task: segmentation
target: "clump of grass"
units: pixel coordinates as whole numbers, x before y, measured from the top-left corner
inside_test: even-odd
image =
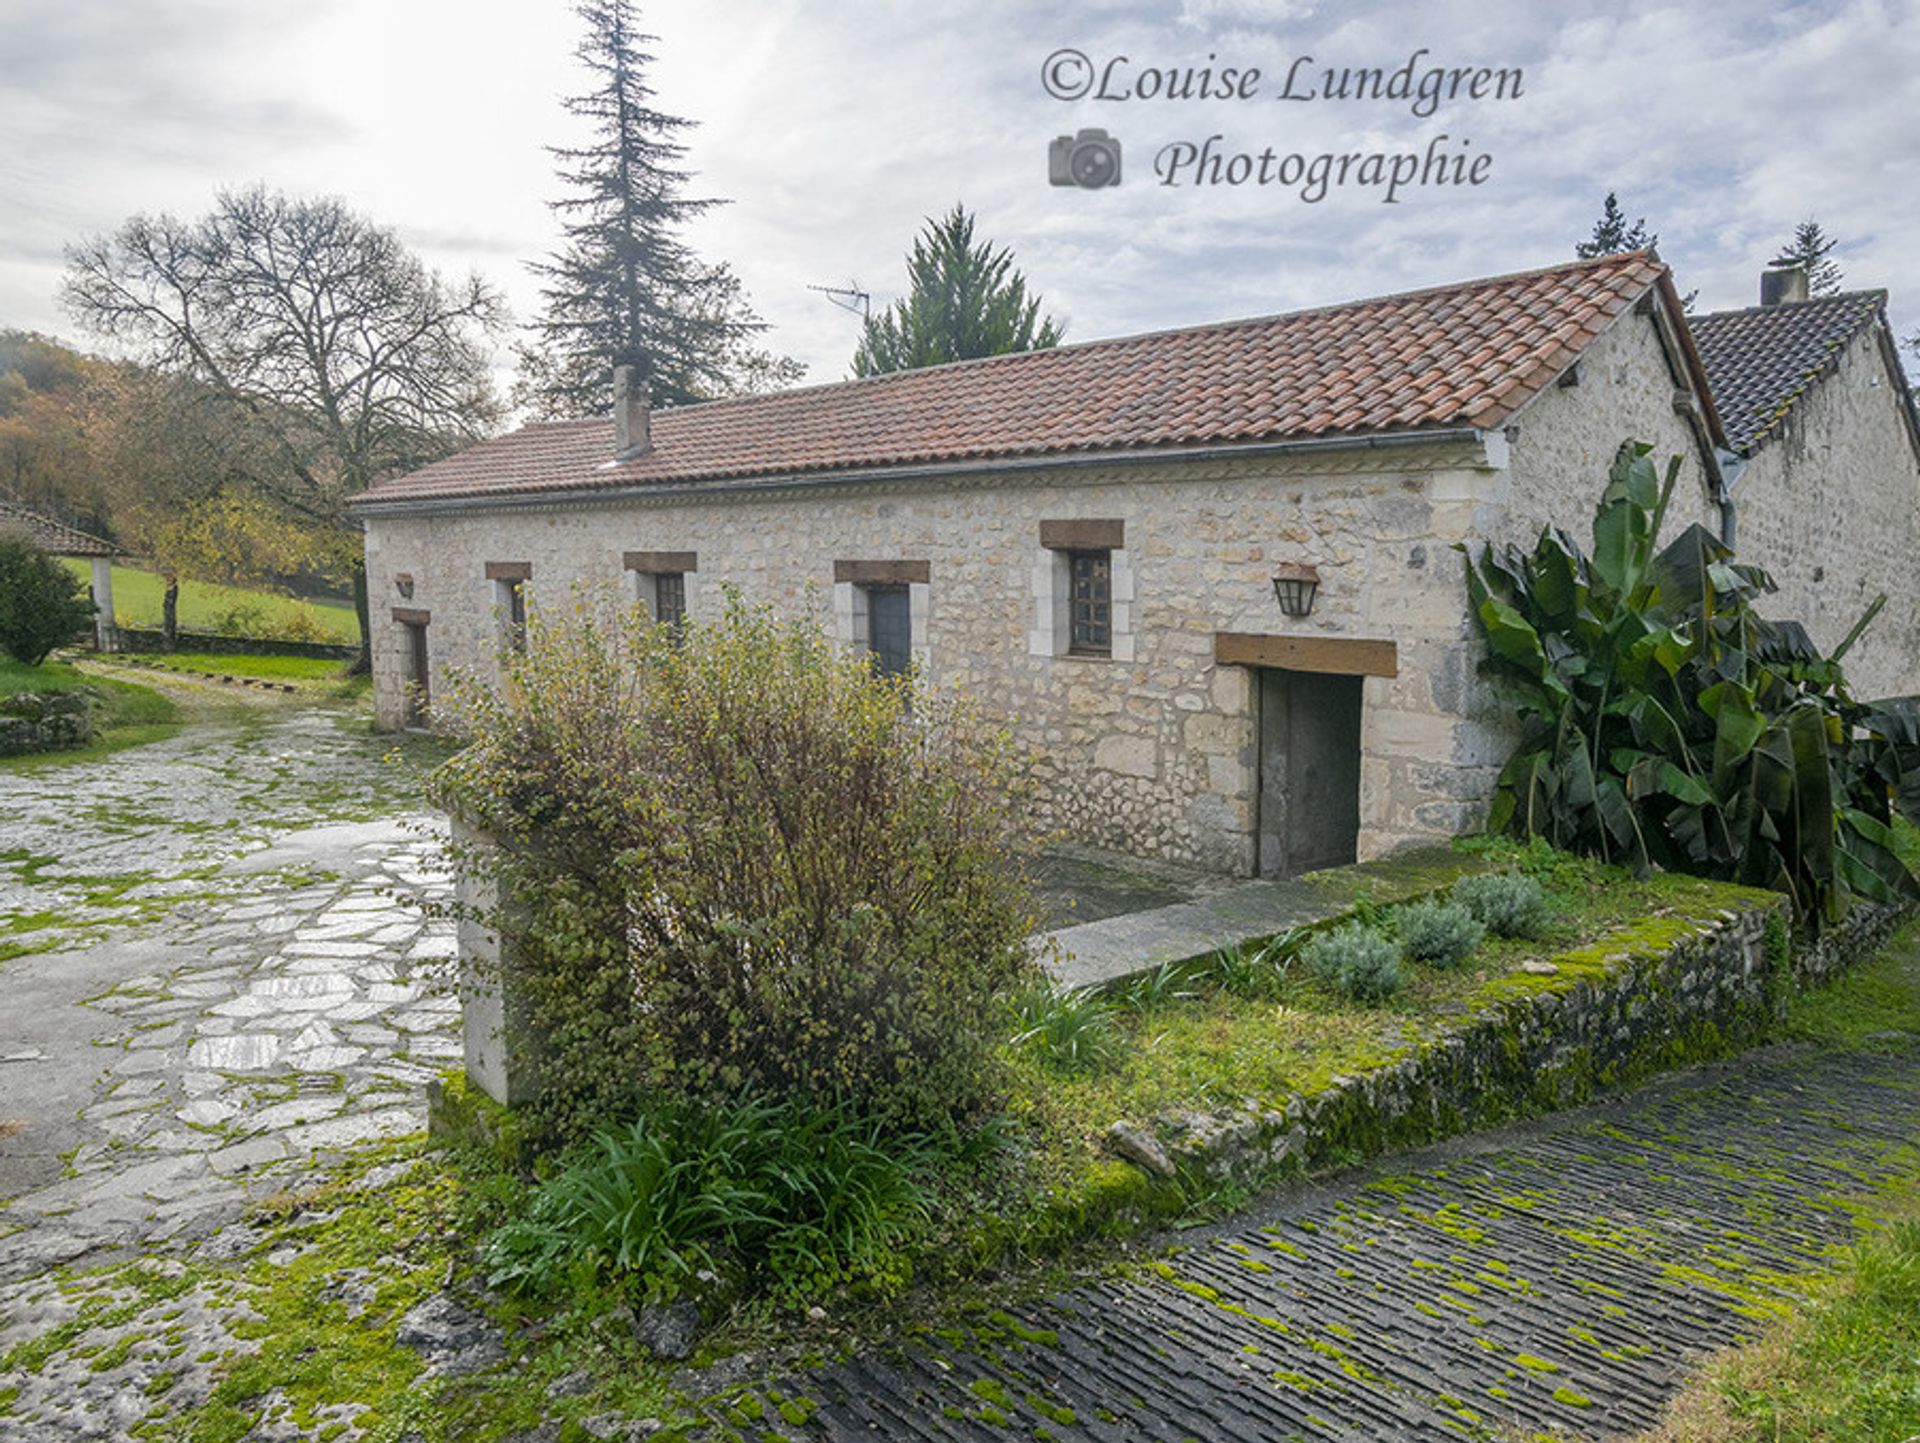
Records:
[[[1767,1443],[1782,1439],[1826,1443],[1871,1443],[1908,1438],[1920,1425],[1920,1224],[1911,1192],[1892,1205],[1893,1221],[1851,1251],[1844,1270],[1814,1300],[1756,1342],[1727,1356],[1695,1381],[1675,1401],[1663,1426],[1647,1436],[1646,1443]]]
[[[891,1131],[847,1108],[807,1100],[746,1098],[717,1103],[677,1102],[660,1106],[623,1127],[597,1132],[589,1149],[539,1187],[526,1213],[493,1234],[485,1253],[493,1285],[546,1292],[587,1276],[630,1279],[650,1298],[671,1299],[712,1278],[763,1288],[791,1302],[855,1282],[887,1291],[906,1281],[900,1251],[933,1209],[925,1179],[946,1159],[939,1139]]]
[[[1453,885],[1449,898],[1452,902],[1466,909],[1494,935],[1512,938],[1538,938],[1544,934],[1550,918],[1544,890],[1534,877],[1518,872],[1500,872],[1465,878]]]
[[[1311,973],[1332,991],[1359,1001],[1378,1001],[1396,994],[1407,980],[1399,946],[1379,930],[1356,921],[1312,938],[1301,953]]]
[[[1045,984],[1028,989],[1016,1002],[1017,1027],[1013,1045],[1029,1052],[1052,1070],[1069,1073],[1100,1070],[1116,1059],[1121,1043],[1114,1005],[1091,989],[1057,988]]]
[[[1466,907],[1456,902],[1443,902],[1429,897],[1399,909],[1398,928],[1403,954],[1407,959],[1442,967],[1457,966],[1473,953],[1484,939],[1487,928]]]
[[[1133,1012],[1147,1012],[1193,996],[1193,992],[1182,985],[1188,980],[1185,970],[1171,961],[1130,979],[1113,992],[1113,1001],[1122,1009]]]

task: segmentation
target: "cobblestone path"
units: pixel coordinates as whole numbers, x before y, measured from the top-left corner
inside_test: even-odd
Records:
[[[1157,1279],[1088,1288],[974,1334],[921,1346],[901,1361],[865,1360],[787,1383],[780,1396],[806,1395],[819,1405],[806,1438],[983,1440],[1405,1440],[1627,1435],[1652,1423],[1698,1352],[1742,1338],[1793,1303],[1797,1280],[1832,1266],[1831,1250],[1856,1235],[1852,1198],[1897,1174],[1912,1175],[1920,1132],[1920,1048],[1907,1044],[1887,1052],[1757,1059],[1653,1089],[1574,1125],[1530,1129],[1517,1140],[1433,1150],[1351,1184],[1296,1195],[1193,1246]]]
[[[0,984],[8,996],[0,1036],[0,1281],[25,1278],[60,1263],[146,1251],[160,1242],[204,1236],[320,1156],[360,1141],[415,1131],[424,1123],[422,1083],[457,1053],[456,1001],[432,986],[453,948],[449,925],[424,918],[420,903],[440,893],[424,819],[397,820],[412,796],[406,770],[382,759],[389,745],[340,712],[305,709],[217,727],[192,727],[172,739],[86,763],[0,774]]]

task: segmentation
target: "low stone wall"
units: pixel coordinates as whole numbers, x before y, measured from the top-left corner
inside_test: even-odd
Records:
[[[1825,985],[1839,973],[1879,946],[1915,910],[1908,906],[1862,902],[1855,904],[1841,923],[1829,925],[1817,940],[1796,945],[1793,952],[1793,971],[1796,984],[1806,989]]]
[[[352,660],[358,657],[360,649],[356,645],[269,638],[245,637],[179,630],[173,650],[227,654],[308,657],[325,659]],[[156,629],[118,628],[115,634],[124,652],[167,652],[164,632]]]
[[[1252,1182],[1493,1125],[1522,1113],[1580,1104],[1596,1091],[1760,1040],[1781,1014],[1807,964],[1796,966],[1789,943],[1787,901],[1755,893],[1706,920],[1647,923],[1555,960],[1562,975],[1509,979],[1512,995],[1490,1002],[1460,1027],[1429,1037],[1399,1061],[1359,1076],[1337,1077],[1323,1090],[1225,1114],[1168,1116],[1155,1120],[1156,1137],[1174,1162],[1197,1173]],[[1824,942],[1819,975],[1828,975],[1876,944],[1892,921],[1877,917]]]
[[[50,693],[22,693],[0,698],[0,756],[13,756],[85,746],[94,738],[93,698],[85,692],[54,692]]]

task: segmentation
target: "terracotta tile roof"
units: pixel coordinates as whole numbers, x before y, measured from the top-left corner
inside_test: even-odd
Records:
[[[43,550],[53,555],[83,557],[114,556],[122,553],[108,541],[38,514],[16,503],[0,499],[0,531],[24,535]]]
[[[1750,454],[1778,435],[1793,406],[1837,365],[1840,354],[1851,341],[1884,314],[1887,295],[1884,290],[1871,290],[1688,318],[1731,447],[1741,454]]]
[[[371,489],[354,500],[362,505],[665,485],[915,465],[1501,425],[1558,374],[1621,313],[1667,276],[1652,252],[1631,253],[1295,313],[1087,343],[655,412],[651,421],[652,451],[615,465],[610,420],[533,424]]]

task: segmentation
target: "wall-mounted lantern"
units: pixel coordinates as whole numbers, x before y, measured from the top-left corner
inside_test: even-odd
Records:
[[[1309,563],[1282,563],[1275,568],[1272,578],[1273,588],[1283,614],[1292,618],[1303,618],[1309,615],[1313,607],[1320,578],[1316,567]]]
[[[399,574],[394,577],[394,583],[397,593],[404,599],[412,599],[414,592],[414,580],[412,574]]]

